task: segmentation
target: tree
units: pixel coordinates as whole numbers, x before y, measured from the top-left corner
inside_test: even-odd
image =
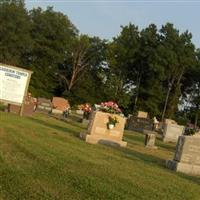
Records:
[[[183,106],[186,107],[188,113],[190,118],[193,119],[193,122],[195,126],[195,130],[197,127],[199,122],[200,110],[200,50],[198,49],[196,53],[196,63],[193,67],[188,70],[185,76],[183,92],[183,96],[184,102]]]
[[[122,27],[122,30],[119,36],[113,39],[113,42],[110,43],[108,47],[108,56],[107,61],[108,67],[105,80],[105,93],[108,98],[115,101],[125,109],[128,109],[130,102],[131,97],[133,93],[134,86],[137,80],[135,77],[137,71],[136,68],[137,68],[136,63],[137,55],[139,48],[139,33],[138,28],[132,24],[127,25],[129,26]]]
[[[136,111],[138,109],[147,111],[150,115],[155,116],[160,116],[160,106],[163,100],[163,94],[162,82],[164,78],[164,70],[162,66],[159,62],[159,54],[158,50],[160,43],[160,36],[155,25],[151,24],[146,28],[141,31],[140,38],[140,48],[138,56],[137,65],[137,74],[138,80],[136,86],[136,92],[134,106]]]
[[[31,81],[31,89],[34,95],[38,96],[51,97],[55,92],[59,84],[59,81],[57,76],[58,72],[59,65],[63,63],[66,58],[66,54],[70,52],[73,41],[76,37],[78,32],[77,30],[67,17],[61,13],[53,11],[52,7],[48,7],[44,12],[41,8],[34,9],[30,11],[31,22],[31,35],[34,42],[33,50],[30,59],[30,63],[31,67],[35,73]]]
[[[15,1],[1,1],[0,6],[0,62],[8,64],[15,65],[23,67],[27,67],[27,62],[29,58],[29,55],[32,49],[32,40],[30,34],[30,29],[31,29],[29,16],[24,6],[24,1],[17,0]]]
[[[194,46],[191,41],[191,34],[186,31],[180,35],[178,30],[174,28],[172,24],[167,23],[166,25],[162,27],[160,31],[161,35],[161,44],[159,49],[160,55],[160,61],[165,69],[166,79],[164,85],[167,89],[166,97],[162,117],[162,122],[164,119],[167,110],[167,117],[173,117],[173,115],[177,109],[178,104],[181,93],[181,82],[186,70],[194,64],[195,58],[195,50]],[[166,107],[169,103],[170,107]]]
[[[82,35],[76,39],[74,42],[73,48],[72,48],[71,52],[66,59],[64,64],[60,68],[60,78],[61,76],[63,94],[72,100],[72,102],[76,101],[80,103],[88,102],[93,103],[97,102],[97,99],[100,100],[102,96],[102,92],[97,92],[102,86],[103,75],[102,70],[104,60],[105,62],[106,41],[101,40],[97,37],[89,37],[85,35]],[[88,91],[90,91],[90,95],[88,95]]]
[[[87,67],[88,69],[90,56],[88,53],[90,47],[89,38],[85,35],[81,35],[80,37],[75,40],[72,48],[70,54],[72,55],[68,55],[68,56],[65,62],[65,66],[63,66],[63,70],[59,70],[61,71],[61,74],[60,75],[64,82],[65,87],[70,91],[74,87],[77,82],[81,77],[86,69]]]

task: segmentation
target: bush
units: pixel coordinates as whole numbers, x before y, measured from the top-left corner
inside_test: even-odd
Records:
[[[196,129],[189,128],[185,130],[185,135],[194,135],[196,131],[194,130]]]
[[[0,102],[0,111],[5,111],[7,107],[7,106]]]

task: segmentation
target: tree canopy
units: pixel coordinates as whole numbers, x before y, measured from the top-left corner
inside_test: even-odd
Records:
[[[43,97],[62,96],[69,99],[72,105],[87,102],[92,104],[110,100],[117,102],[126,114],[142,110],[149,112],[151,116],[164,117],[177,117],[177,113],[184,112],[184,116],[197,125],[199,123],[200,97],[200,52],[192,42],[192,36],[189,31],[181,32],[171,23],[164,24],[159,30],[155,24],[151,24],[147,27],[141,30],[135,25],[131,23],[121,27],[121,32],[110,41],[82,34],[77,29],[67,16],[62,13],[54,11],[53,7],[48,7],[45,11],[41,8],[35,8],[29,11],[25,7],[24,0],[0,0],[0,62],[30,69],[34,71],[29,90],[37,97]]]

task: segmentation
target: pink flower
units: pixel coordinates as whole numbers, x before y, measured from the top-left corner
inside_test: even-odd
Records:
[[[118,105],[116,105],[118,104],[112,101],[107,101],[109,102],[103,102],[100,104],[101,106],[102,111],[106,112],[115,113],[121,113],[121,109],[119,109]]]

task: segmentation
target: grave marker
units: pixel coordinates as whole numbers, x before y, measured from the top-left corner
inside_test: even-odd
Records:
[[[124,148],[127,144],[127,142],[122,141],[124,128],[125,122],[125,118],[122,117],[118,115],[107,113],[105,113],[100,111],[96,111],[92,113],[91,119],[86,133],[81,133],[80,136],[83,139],[87,142],[90,143],[94,144],[99,143],[114,145],[123,146]],[[119,121],[113,129],[108,129],[107,125],[109,118],[109,116],[116,116],[118,120]]]
[[[70,106],[68,100],[65,99],[60,97],[53,97],[52,103],[53,107],[52,112],[54,114],[63,114],[63,111],[65,111],[70,108]]]
[[[196,134],[198,135],[190,136],[180,136],[177,143],[176,147],[176,151],[173,160],[169,160],[166,162],[166,166],[170,169],[181,172],[189,174],[198,175],[200,175],[200,135]]]
[[[127,126],[126,126],[128,130],[138,131],[139,132],[143,133],[144,130],[151,130],[149,131],[153,130],[153,120],[151,119],[145,118],[141,118],[133,116],[129,116],[131,117],[127,119]]]
[[[37,110],[45,112],[50,112],[52,109],[52,104],[50,99],[42,98],[39,97],[37,100]]]
[[[144,129],[145,139],[145,147],[155,149],[157,149],[157,146],[155,146],[156,132],[145,130]]]
[[[175,124],[169,123],[164,125],[163,140],[165,142],[177,142],[179,136],[183,135],[185,128],[186,127]]]

